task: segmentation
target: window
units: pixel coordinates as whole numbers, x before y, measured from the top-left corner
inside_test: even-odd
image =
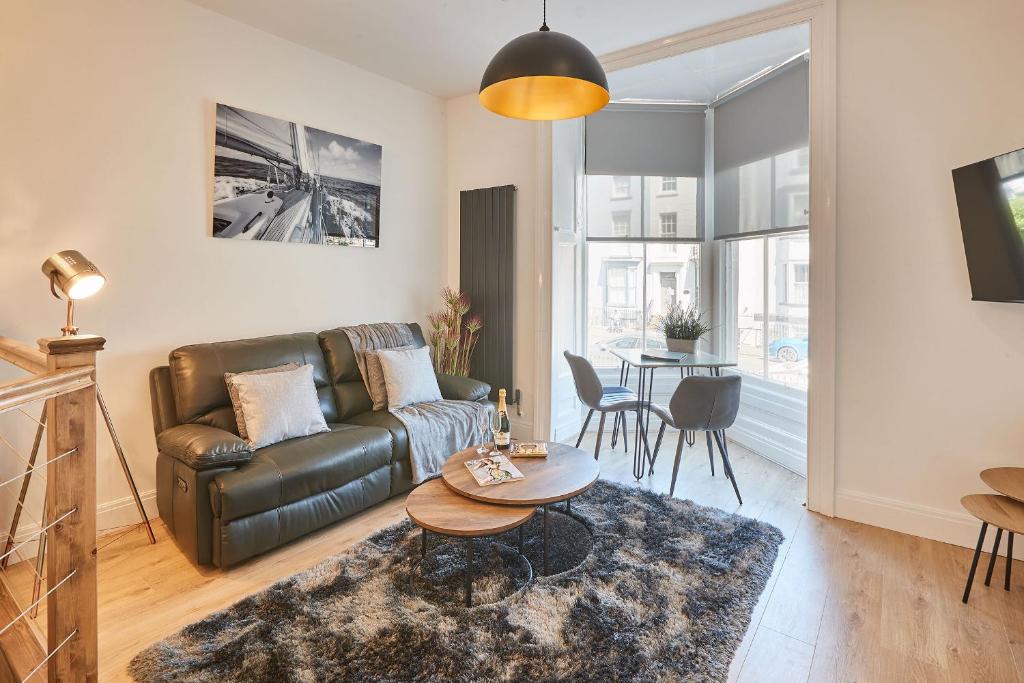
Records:
[[[612,213],[612,236],[617,237],[625,237],[629,235],[630,229],[630,211],[619,211]]]
[[[665,194],[677,192],[677,177],[661,177],[660,192]]]
[[[677,214],[674,212],[668,212],[659,214],[660,226],[660,237],[665,238],[675,237],[677,232]]]
[[[612,190],[611,197],[617,199],[629,198],[630,196],[631,182],[632,178],[628,176],[612,176]]]
[[[809,339],[808,334],[809,244],[807,231],[799,233],[732,240],[726,243],[726,281],[724,290],[727,301],[730,344],[735,350],[739,371],[790,387],[806,390],[807,384]]]
[[[649,177],[633,176],[587,175],[585,187],[586,209],[586,239],[618,238],[643,239],[648,238],[698,241],[702,238],[703,206],[703,184],[701,179],[685,177],[672,178],[678,192],[666,195],[659,191],[663,178],[659,176]]]
[[[786,303],[793,305],[807,305],[809,301],[809,265],[805,262],[791,262],[786,264]]]
[[[731,237],[753,232],[778,231],[803,228],[809,224],[809,148],[803,147],[769,157],[749,162],[739,166],[718,171],[715,178],[716,237]]]
[[[607,270],[606,306],[623,307],[628,305],[635,298],[636,288],[636,264],[609,264]]]

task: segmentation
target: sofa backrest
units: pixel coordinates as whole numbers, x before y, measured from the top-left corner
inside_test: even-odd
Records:
[[[313,365],[313,376],[324,415],[328,422],[337,422],[337,411],[327,369],[317,335],[309,332],[231,341],[198,344],[181,347],[172,351],[169,357],[170,378],[179,423],[194,423],[205,424],[237,433],[237,426],[223,374],[273,367],[291,362]]]
[[[364,384],[356,362],[354,352],[347,336],[341,328],[320,332],[318,336],[327,366],[329,381],[333,387],[335,404],[337,408],[337,421],[344,422],[348,417],[372,410],[372,403]],[[424,346],[425,342],[421,328],[416,322],[409,324],[416,346]]]
[[[371,410],[372,405],[358,369],[351,343],[340,327],[318,333],[308,332],[223,342],[196,344],[177,348],[169,354],[169,367],[154,368],[150,380],[156,433],[176,424],[196,423],[214,426],[237,434],[237,425],[223,375],[227,372],[240,372],[271,367],[291,362],[312,365],[321,408],[327,422],[341,422],[354,415]],[[410,327],[417,346],[426,345],[419,324],[411,323]]]

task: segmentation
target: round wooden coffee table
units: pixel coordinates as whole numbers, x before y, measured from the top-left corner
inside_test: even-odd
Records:
[[[983,482],[996,491],[1016,500],[1024,502],[1024,467],[999,467],[987,469],[981,472],[980,476]]]
[[[472,606],[473,538],[493,536],[512,529],[519,528],[519,552],[522,556],[522,525],[534,516],[536,510],[534,506],[495,505],[479,502],[457,494],[443,484],[441,480],[435,479],[424,483],[412,491],[406,499],[406,511],[411,520],[422,529],[421,556],[426,557],[427,530],[442,535],[466,538],[466,568],[465,577],[466,607]]]
[[[524,475],[524,479],[490,486],[480,486],[465,465],[465,461],[486,456],[472,447],[458,452],[451,456],[442,467],[442,479],[450,489],[461,496],[496,506],[543,506],[543,574],[548,575],[548,504],[565,500],[568,513],[570,499],[589,489],[598,478],[600,470],[597,461],[588,453],[564,444],[548,443],[548,456],[544,458],[513,457],[512,462]]]

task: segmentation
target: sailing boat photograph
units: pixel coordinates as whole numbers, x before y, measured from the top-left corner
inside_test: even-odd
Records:
[[[378,145],[223,104],[217,104],[216,123],[212,233],[216,238],[369,247],[379,247],[379,212],[382,148]]]

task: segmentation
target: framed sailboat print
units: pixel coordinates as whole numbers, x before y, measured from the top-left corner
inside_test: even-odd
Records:
[[[369,247],[379,247],[379,217],[382,149],[379,145],[223,104],[217,104],[212,223],[212,233],[215,238]]]

